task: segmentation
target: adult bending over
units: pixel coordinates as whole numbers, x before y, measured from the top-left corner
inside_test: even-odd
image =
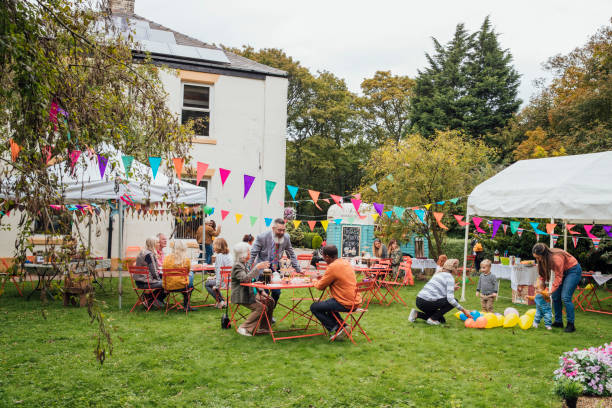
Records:
[[[540,243],[536,243],[532,250],[533,255],[537,262],[538,266],[538,273],[544,283],[550,282],[550,271],[554,271],[554,276],[550,293],[553,305],[555,319],[551,327],[558,327],[563,328],[562,309],[565,305],[567,323],[564,332],[575,332],[575,312],[572,300],[574,292],[582,276],[582,269],[576,258],[567,252],[556,248],[549,248],[546,244]]]
[[[147,275],[134,275],[134,280],[137,287],[141,289],[155,289],[151,295],[146,297],[148,303],[150,302],[155,298],[153,305],[157,307],[164,307],[163,301],[165,297],[165,294],[162,287],[162,281],[159,274],[157,257],[156,256],[156,248],[158,244],[157,237],[146,238],[145,247],[141,250],[136,259],[135,266],[144,267],[148,267],[148,285],[147,282]]]
[[[313,314],[323,325],[330,334],[330,340],[336,338],[340,339],[346,336],[344,330],[338,331],[339,327],[339,323],[342,319],[338,312],[349,312],[353,306],[356,307],[361,303],[361,297],[356,291],[356,279],[354,271],[349,262],[343,259],[338,259],[338,252],[337,247],[332,244],[323,248],[322,254],[327,266],[326,270],[322,278],[313,285],[318,289],[323,290],[329,286],[332,298],[320,302],[316,302],[311,305],[310,309]]]
[[[466,316],[471,317],[470,313],[458,303],[454,296],[454,291],[458,289],[459,285],[455,283],[453,275],[459,264],[458,259],[450,259],[445,262],[440,271],[435,273],[432,277],[418,294],[416,300],[416,305],[419,310],[412,309],[409,316],[409,321],[414,322],[417,318],[421,318],[431,325],[438,325],[446,322],[444,316],[449,311],[454,307],[463,312]]]
[[[275,304],[274,300],[266,294],[260,291],[256,296],[252,287],[241,286],[241,283],[248,283],[257,278],[265,268],[269,268],[269,262],[265,261],[259,263],[249,271],[246,265],[250,257],[249,247],[247,243],[241,242],[233,247],[235,262],[232,269],[231,276],[231,303],[243,305],[252,311],[243,324],[238,328],[237,332],[242,335],[247,336],[252,336],[253,332],[256,328],[261,317],[260,327],[256,334],[269,333],[270,328],[268,324],[271,320],[272,314]],[[266,320],[261,314],[265,312],[268,315]]]

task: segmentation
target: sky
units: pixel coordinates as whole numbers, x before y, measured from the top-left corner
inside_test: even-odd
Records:
[[[510,50],[514,58],[513,64],[522,77],[518,96],[526,103],[535,92],[534,79],[549,77],[541,66],[553,55],[567,53],[576,47],[583,45],[598,28],[609,23],[612,16],[612,2],[608,0],[558,0],[504,1],[496,0],[414,1],[312,0],[308,1],[280,0],[245,1],[239,0],[211,1],[199,0],[135,0],[135,12],[144,17],[205,42],[237,47],[248,44],[256,48],[280,48],[313,72],[327,70],[345,79],[350,90],[359,92],[362,79],[372,77],[377,70],[390,70],[394,74],[414,76],[426,66],[425,52],[433,53],[432,36],[444,44],[450,40],[458,23],[464,23],[470,32],[476,32],[488,14],[503,47]]]

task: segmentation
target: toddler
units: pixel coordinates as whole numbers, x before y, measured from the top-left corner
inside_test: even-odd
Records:
[[[479,278],[476,295],[481,301],[481,307],[483,311],[493,313],[493,303],[497,297],[498,289],[498,282],[496,276],[491,274],[491,261],[485,258],[480,265],[481,274]]]
[[[551,306],[549,305],[550,297],[545,283],[539,276],[535,284],[536,292],[536,296],[526,296],[526,298],[530,300],[534,300],[536,304],[536,313],[534,319],[533,327],[537,328],[539,323],[543,317],[544,323],[547,330],[551,330],[552,318]]]

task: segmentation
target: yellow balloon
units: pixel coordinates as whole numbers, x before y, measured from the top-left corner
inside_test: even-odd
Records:
[[[462,313],[461,311],[457,311],[454,315],[457,319],[460,319],[460,314]]]
[[[519,316],[514,313],[512,313],[507,315],[504,319],[503,327],[506,328],[510,328],[516,326],[519,321]]]
[[[536,309],[534,308],[530,308],[532,309],[528,309],[525,314],[526,315],[531,317],[534,318],[536,313]]]
[[[497,326],[495,327],[501,327],[503,326],[505,317],[502,315],[496,315],[497,319]]]
[[[484,327],[487,329],[497,327],[498,321],[497,317],[495,314],[491,313],[485,313],[484,316],[487,320],[487,325]]]
[[[519,327],[524,330],[525,330],[529,329],[532,325],[534,320],[531,316],[527,315],[524,315],[519,318]]]

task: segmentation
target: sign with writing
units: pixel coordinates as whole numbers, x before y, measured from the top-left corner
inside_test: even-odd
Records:
[[[361,226],[342,226],[342,233],[341,246],[342,248],[340,256],[343,257],[353,257],[359,255],[360,246]]]

